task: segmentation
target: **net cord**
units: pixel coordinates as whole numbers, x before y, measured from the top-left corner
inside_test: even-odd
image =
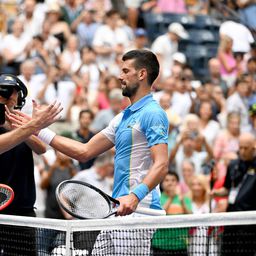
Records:
[[[125,217],[115,217],[107,219],[104,219],[104,224],[102,223],[102,219],[90,220],[63,220],[39,218],[5,215],[0,215],[0,224],[25,226],[30,227],[55,229],[61,231],[67,231],[68,226],[72,232],[81,231],[103,230],[114,229],[118,230],[125,229],[171,228],[191,227],[206,226],[216,226],[251,225],[256,225],[256,211],[249,211],[247,212],[214,213],[195,215],[189,214],[185,215],[167,216],[153,217],[143,216],[143,220],[141,217],[133,217],[129,216]]]

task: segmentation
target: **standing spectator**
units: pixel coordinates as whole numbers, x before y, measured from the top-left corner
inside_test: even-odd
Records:
[[[256,14],[256,2],[253,0],[240,0],[236,1],[237,6],[238,4],[239,9],[239,13],[243,24],[251,29],[254,33],[255,35],[256,27],[256,22],[254,18]]]
[[[25,34],[31,39],[35,36],[41,33],[42,26],[44,15],[38,11],[37,10],[37,4],[35,0],[25,0],[22,7],[23,7],[22,10],[21,14],[18,16],[21,21],[23,22],[24,26],[24,34]]]
[[[255,138],[253,134],[249,133],[242,133],[239,138],[239,153],[238,158],[229,163],[224,187],[212,191],[212,196],[228,196],[228,205],[227,212],[246,211],[251,211],[256,210],[256,202],[255,198],[256,188],[256,173],[255,144]],[[222,255],[231,255],[236,256],[241,255],[240,250],[241,244],[247,244],[244,248],[246,255],[251,256],[255,255],[256,249],[255,244],[256,238],[255,225],[250,226],[235,226],[225,227],[224,231],[223,240]],[[249,234],[244,237],[244,233]]]
[[[173,63],[173,59],[172,57],[174,53],[178,51],[178,43],[180,39],[186,39],[188,38],[188,34],[187,32],[181,24],[177,23],[171,23],[168,28],[168,32],[163,35],[161,35],[155,39],[153,43],[151,48],[154,53],[156,54],[159,60],[161,68],[161,78],[165,78],[171,75],[171,70]]]
[[[119,23],[120,16],[118,12],[114,10],[111,10],[106,13],[105,24],[99,27],[96,32],[93,41],[92,45],[94,49],[97,54],[97,61],[103,65],[107,71],[109,65],[110,65],[114,62],[116,54],[122,54],[124,50],[129,44],[129,39],[124,29],[118,26],[118,21]]]
[[[227,83],[228,88],[232,87],[234,84],[239,71],[239,67],[237,62],[233,54],[232,49],[233,39],[226,35],[223,35],[221,38],[218,51],[218,58],[221,64],[221,71],[220,69],[222,79]]]
[[[81,49],[84,47],[92,47],[92,43],[96,32],[98,28],[100,25],[98,22],[94,21],[94,12],[91,10],[83,10],[82,12],[73,23],[72,22],[71,29],[72,31],[76,32],[77,35],[79,40],[79,48]]]
[[[226,35],[233,39],[232,51],[235,53],[237,52],[240,53],[246,53],[250,51],[250,44],[254,42],[254,39],[249,29],[244,25],[238,22],[236,22],[231,20],[227,20],[222,23],[219,29],[220,39],[224,35]]]
[[[25,34],[24,33],[24,26],[23,22],[16,18],[12,26],[12,31],[11,33],[6,35],[2,38],[2,42],[0,44],[0,52],[3,59],[4,64],[1,69],[2,73],[7,73],[11,74],[18,75],[19,73],[20,64],[26,59],[26,55],[28,52],[29,48],[30,38]]]
[[[44,83],[44,84],[38,94],[38,98],[41,102],[49,104],[51,102],[57,99],[62,104],[63,108],[62,116],[60,120],[52,126],[57,132],[60,132],[66,128],[69,120],[67,120],[68,115],[68,111],[72,103],[76,87],[75,83],[72,81],[66,72],[69,71],[64,67],[54,67],[54,66],[49,68],[49,73],[47,74],[47,78]]]

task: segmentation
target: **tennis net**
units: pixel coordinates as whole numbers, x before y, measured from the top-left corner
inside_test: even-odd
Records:
[[[227,255],[256,256],[256,211],[250,212],[222,213],[203,214],[199,215],[179,215],[155,217],[119,217],[100,220],[61,220],[4,215],[0,215],[0,256],[10,256],[14,255],[21,256],[34,255],[39,256],[52,255],[61,256],[100,255],[104,256],[143,255],[155,256],[156,255],[175,255],[180,256],[184,255],[193,256],[220,256]]]

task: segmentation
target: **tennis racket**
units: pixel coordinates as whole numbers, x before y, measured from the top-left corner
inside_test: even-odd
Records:
[[[4,184],[0,184],[0,210],[2,210],[8,206],[10,205],[14,198],[14,192],[11,187],[8,187],[10,186]]]
[[[102,191],[96,187],[88,183],[75,180],[67,180],[62,182],[57,186],[56,191],[56,198],[61,208],[72,216],[79,219],[100,219],[107,218],[112,215],[116,214],[117,210],[117,206],[121,203],[119,201],[113,198]],[[137,207],[135,212],[148,215],[152,215],[157,216],[166,215],[165,210],[158,210],[145,208],[141,207]]]

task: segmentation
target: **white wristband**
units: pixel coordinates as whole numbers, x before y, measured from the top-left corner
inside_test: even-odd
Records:
[[[55,137],[56,133],[47,128],[46,128],[44,129],[43,129],[39,132],[38,137],[41,140],[45,143],[49,145],[54,137]]]

